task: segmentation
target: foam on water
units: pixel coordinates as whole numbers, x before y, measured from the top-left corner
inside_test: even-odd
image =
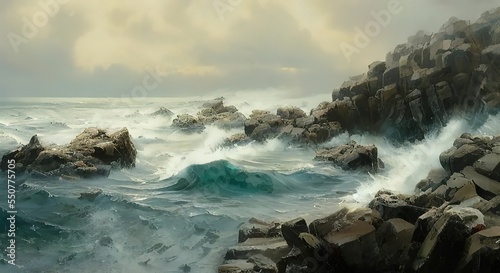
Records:
[[[411,194],[416,183],[427,175],[430,169],[439,167],[438,154],[452,145],[454,139],[464,132],[491,134],[499,134],[499,116],[490,117],[484,125],[473,129],[466,121],[453,120],[444,129],[429,134],[426,140],[418,143],[396,146],[380,137],[342,134],[331,141],[331,145],[343,144],[352,139],[362,144],[376,144],[387,169],[378,174],[370,175],[344,172],[326,163],[313,161],[314,149],[291,147],[278,140],[233,147],[219,147],[225,138],[242,130],[225,131],[209,125],[203,133],[187,135],[170,127],[173,117],[149,115],[163,106],[178,114],[185,113],[196,114],[206,98],[176,99],[154,99],[132,103],[119,102],[110,109],[108,100],[96,99],[77,100],[73,99],[3,101],[0,105],[0,151],[16,149],[19,143],[26,144],[33,134],[38,134],[43,143],[66,144],[87,127],[99,127],[111,130],[128,127],[138,151],[136,168],[112,172],[109,178],[74,182],[30,179],[19,188],[21,229],[20,272],[180,272],[179,267],[187,264],[192,268],[191,272],[215,272],[227,248],[235,244],[239,225],[252,217],[272,221],[303,217],[308,221],[335,212],[345,200],[360,205],[368,202],[379,189],[385,188]],[[289,104],[298,106],[307,112],[327,96],[287,99],[286,92],[240,92],[226,95],[226,105],[235,104],[246,116],[255,108],[276,111],[277,107]],[[102,194],[92,201],[79,198],[81,193],[97,190],[102,190]],[[267,191],[246,191],[245,183],[251,186],[262,184]],[[154,246],[161,242],[166,249],[159,251]],[[0,191],[0,200],[6,200],[5,191]],[[106,246],[107,237],[111,238],[112,246]],[[5,187],[4,178],[0,178],[0,186]],[[0,208],[5,208],[5,201],[0,201]],[[3,237],[0,246],[5,247]],[[219,182],[214,176],[223,178]]]

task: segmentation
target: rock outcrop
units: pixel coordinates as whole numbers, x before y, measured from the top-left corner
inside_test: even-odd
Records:
[[[0,166],[2,170],[6,170],[8,160],[13,159],[16,161],[16,169],[19,173],[27,171],[32,174],[43,176],[51,176],[62,177],[70,179],[86,178],[96,176],[108,176],[112,168],[131,168],[135,166],[136,156],[137,152],[127,129],[125,128],[113,133],[107,133],[103,130],[96,128],[87,128],[79,135],[67,145],[61,146],[43,146],[36,135],[31,138],[30,142],[19,149],[8,153],[3,156]]]
[[[271,112],[262,110],[254,110],[248,119],[244,123],[245,134],[250,138],[257,141],[264,141],[273,138],[278,138],[292,143],[305,144],[319,144],[327,141],[343,132],[341,125],[337,122],[320,121],[311,115],[307,116],[305,112],[298,107],[287,106],[278,108],[276,114],[272,114]]]
[[[202,109],[195,116],[187,114],[178,115],[172,122],[172,126],[186,133],[201,133],[206,127],[206,125],[211,125],[227,130],[237,128],[242,128],[246,118],[235,106],[225,106],[223,102],[223,98],[218,98],[214,100],[206,102],[202,105]]]
[[[374,145],[366,146],[359,145],[354,141],[352,141],[346,145],[342,145],[335,147],[323,148],[316,151],[316,155],[315,160],[318,160],[331,162],[345,170],[355,170],[374,173],[378,171],[379,160],[378,155],[378,149]]]
[[[253,221],[251,227],[245,225],[240,232],[239,246],[229,249],[226,259],[228,264],[222,265],[220,270],[230,268],[234,271],[218,271],[223,272],[273,272],[277,273],[296,272],[402,272],[496,272],[500,263],[499,247],[500,229],[500,205],[499,154],[500,137],[473,136],[464,134],[454,142],[453,148],[441,154],[442,170],[431,170],[428,178],[417,184],[415,195],[404,195],[385,190],[380,190],[366,208],[351,210],[344,208],[324,218],[314,220],[308,225],[304,219],[299,218],[280,224],[269,224]],[[257,254],[266,263],[256,263]],[[471,147],[457,151],[467,145]]]
[[[498,40],[500,20],[500,9],[484,13],[474,25],[452,17],[438,32],[428,36],[422,32],[408,39],[408,43],[399,45],[386,58],[385,62],[375,62],[369,66],[368,72],[359,76],[352,77],[332,93],[332,102],[325,103],[312,110],[312,115],[321,120],[331,122],[339,122],[343,128],[351,132],[371,132],[389,137],[395,140],[404,141],[422,139],[425,133],[435,127],[446,123],[451,117],[462,114],[470,119],[478,119],[477,113],[497,113],[500,106],[500,45]]]

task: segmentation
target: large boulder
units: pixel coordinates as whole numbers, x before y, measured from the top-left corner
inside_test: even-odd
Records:
[[[500,235],[500,226],[497,226],[480,231],[466,239],[463,255],[459,262],[455,272],[460,273],[476,272],[479,273],[490,273],[497,272],[500,267],[500,249],[499,245]]]
[[[369,172],[378,172],[378,150],[374,145],[368,146],[362,146],[351,140],[351,142],[345,145],[337,146],[338,147],[324,148],[316,151],[316,156],[314,160],[329,161],[345,170],[357,170]]]
[[[25,170],[45,176],[58,176],[70,178],[85,178],[95,176],[107,176],[112,168],[129,168],[134,167],[137,153],[128,130],[124,128],[113,133],[107,133],[106,131],[96,128],[87,128],[79,135],[67,145],[57,146],[43,147],[36,136],[32,138],[29,144],[13,152],[4,155],[2,162],[3,167],[9,159],[13,158],[17,160],[18,170],[21,172]]]
[[[412,269],[416,272],[453,272],[453,269],[457,266],[465,246],[465,241],[471,234],[473,228],[478,225],[484,224],[484,218],[480,211],[471,208],[455,207],[449,207],[439,219],[437,220],[424,240],[416,257],[413,263]]]

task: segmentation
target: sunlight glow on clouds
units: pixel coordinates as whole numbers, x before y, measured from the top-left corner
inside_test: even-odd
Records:
[[[25,96],[34,95],[58,96],[79,95],[83,92],[88,96],[115,96],[142,78],[146,67],[161,64],[168,76],[152,95],[190,95],[222,89],[233,90],[281,88],[296,94],[308,92],[325,93],[338,86],[351,75],[363,73],[372,61],[383,60],[385,54],[418,30],[435,31],[452,16],[474,20],[483,12],[500,5],[488,0],[470,1],[424,0],[420,1],[396,0],[364,1],[321,0],[313,1],[292,0],[210,0],[206,1],[154,0],[133,1],[129,0],[36,0],[18,0],[0,2],[0,31],[4,38],[0,40],[1,79],[0,90],[16,90],[16,94]],[[392,17],[390,24],[382,29],[379,35],[371,40],[369,46],[353,56],[349,64],[339,46],[342,43],[352,43],[356,27],[362,28],[372,19],[371,12],[385,9],[389,1],[400,1],[402,12]],[[37,33],[28,39],[22,35],[26,20],[33,22],[33,15],[45,10],[38,3],[62,3],[42,27],[36,27]],[[24,39],[13,48],[10,34]],[[226,4],[222,14],[214,6],[214,2]]]

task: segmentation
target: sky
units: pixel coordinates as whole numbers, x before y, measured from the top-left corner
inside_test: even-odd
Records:
[[[264,90],[283,90],[295,96],[327,93],[341,85],[348,77],[366,72],[368,65],[374,61],[384,60],[386,53],[418,31],[435,32],[452,16],[475,22],[483,12],[500,6],[499,0],[279,0],[31,0],[1,0],[0,8],[0,96],[57,97],[121,97],[126,96],[171,97],[204,95],[221,92]]]

